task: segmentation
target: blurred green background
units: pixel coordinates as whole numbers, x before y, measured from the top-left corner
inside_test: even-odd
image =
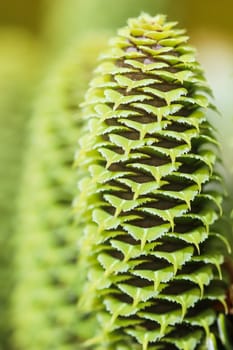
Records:
[[[0,172],[0,312],[1,316],[0,327],[0,350],[14,349],[10,335],[12,331],[11,318],[11,294],[15,284],[14,265],[15,245],[14,236],[17,213],[17,198],[20,188],[20,181],[23,170],[23,160],[27,145],[29,120],[33,117],[33,104],[40,92],[41,83],[45,79],[51,68],[63,53],[75,42],[94,32],[115,33],[117,27],[124,25],[128,17],[136,16],[143,11],[151,14],[164,13],[168,15],[168,19],[179,21],[181,27],[187,28],[192,44],[197,47],[199,58],[205,68],[207,77],[213,89],[217,106],[223,116],[212,115],[215,126],[219,133],[219,138],[222,143],[222,156],[226,170],[226,178],[229,188],[233,191],[232,181],[233,165],[233,100],[232,96],[233,86],[233,25],[232,16],[233,4],[232,0],[215,1],[211,0],[126,0],[12,0],[0,0],[0,161],[1,165]]]
[[[204,1],[200,0],[180,0],[176,1],[168,0],[84,0],[38,0],[34,1],[28,0],[0,0],[0,32],[11,31],[11,39],[6,39],[6,35],[0,35],[0,56],[8,55],[18,75],[22,74],[21,83],[25,86],[25,76],[32,76],[37,70],[37,83],[49,70],[49,65],[67,48],[76,40],[86,34],[96,31],[107,31],[111,34],[115,32],[116,28],[124,25],[128,17],[135,16],[144,10],[153,14],[160,12],[167,14],[169,19],[179,21],[180,26],[187,28],[188,33],[191,37],[191,42],[198,48],[199,58],[205,68],[207,77],[213,88],[218,106],[224,117],[223,119],[216,119],[216,124],[224,144],[223,158],[230,164],[233,159],[230,140],[231,132],[229,127],[232,123],[230,115],[232,108],[231,89],[233,85],[233,26],[232,15],[233,5],[232,0],[213,1],[209,0]],[[28,50],[28,55],[24,52],[25,60],[22,56],[22,50],[26,51],[24,46],[29,44],[35,47]],[[4,63],[1,62],[1,70],[4,70]],[[14,53],[10,51],[10,46],[14,47]],[[36,86],[34,82],[32,88],[35,92]],[[3,88],[5,97],[8,90]],[[29,66],[25,61],[31,59]],[[4,46],[8,40],[8,49]],[[27,65],[27,72],[22,72]]]

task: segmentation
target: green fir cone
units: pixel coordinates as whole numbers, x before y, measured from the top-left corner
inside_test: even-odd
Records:
[[[14,300],[14,322],[15,326],[14,339],[15,349],[26,350],[44,350],[49,349],[64,350],[79,349],[81,342],[92,334],[95,323],[84,315],[78,315],[76,306],[80,291],[82,280],[80,272],[76,267],[78,256],[77,243],[77,231],[72,218],[71,204],[73,191],[76,186],[76,178],[72,174],[73,157],[78,134],[81,134],[82,121],[79,117],[79,104],[86,88],[99,51],[106,46],[106,38],[102,36],[96,36],[93,45],[93,35],[90,41],[87,37],[83,43],[75,46],[55,68],[49,77],[42,96],[31,124],[31,143],[27,158],[21,197],[18,227],[17,258],[16,256],[18,281],[15,291]]]
[[[216,224],[221,216],[222,188],[221,177],[216,170],[218,147],[212,128],[206,117],[207,108],[214,108],[210,101],[211,92],[206,82],[201,68],[195,57],[195,50],[186,43],[188,39],[184,30],[176,29],[176,22],[165,22],[165,17],[160,15],[154,17],[144,14],[138,18],[129,20],[127,27],[120,30],[117,37],[111,41],[109,51],[103,55],[83,105],[83,118],[88,121],[87,132],[80,141],[81,147],[75,159],[82,170],[82,178],[75,208],[85,224],[85,233],[80,243],[84,259],[88,260],[89,269],[87,282],[80,305],[88,310],[96,308],[101,329],[98,335],[88,341],[86,345],[95,344],[96,349],[123,350],[196,350],[217,349],[221,342],[217,324],[218,314],[223,315],[227,310],[225,298],[227,285],[222,278],[221,265],[229,245]]]

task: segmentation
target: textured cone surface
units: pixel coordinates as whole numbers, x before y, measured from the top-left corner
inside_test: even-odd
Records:
[[[54,69],[51,73],[31,124],[31,143],[26,162],[26,167],[23,182],[18,226],[19,228],[17,245],[18,251],[17,257],[18,279],[14,297],[14,315],[15,331],[14,336],[15,348],[25,350],[37,350],[55,349],[64,350],[79,349],[81,342],[92,334],[95,323],[86,315],[78,315],[76,305],[79,297],[82,280],[80,272],[76,267],[78,256],[77,243],[77,231],[74,225],[71,213],[72,194],[76,185],[76,180],[72,173],[73,156],[77,136],[77,132],[81,134],[82,121],[79,117],[79,104],[93,68],[99,51],[105,47],[105,37],[97,37],[95,45],[87,39],[81,44],[76,45]]]
[[[117,37],[111,41],[109,51],[104,55],[85,98],[83,118],[88,121],[87,132],[81,140],[81,150],[77,154],[77,164],[81,164],[83,180],[79,182],[80,192],[77,198],[76,209],[86,226],[81,244],[83,255],[89,262],[88,280],[81,304],[88,309],[96,308],[102,332],[86,344],[96,344],[97,349],[129,350],[133,349],[188,350],[213,348],[215,337],[216,303],[224,310],[225,286],[221,279],[221,265],[223,261],[221,238],[217,246],[215,241],[222,237],[215,229],[215,224],[221,215],[221,179],[214,169],[218,147],[210,124],[206,119],[206,109],[212,107],[208,97],[211,93],[205,81],[202,70],[195,58],[195,50],[188,45],[184,30],[175,29],[175,23],[167,23],[163,16],[152,17],[143,15],[136,19],[129,20],[127,27],[120,30]]]

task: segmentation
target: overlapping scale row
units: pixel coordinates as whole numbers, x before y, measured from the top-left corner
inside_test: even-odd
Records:
[[[97,55],[106,45],[106,37],[98,34],[95,46],[87,37],[83,43],[76,44],[54,68],[48,79],[31,124],[31,141],[26,161],[26,167],[23,181],[18,224],[18,234],[16,263],[18,279],[14,294],[13,307],[13,319],[15,327],[14,338],[14,343],[17,349],[27,350],[48,349],[70,350],[81,348],[81,342],[90,336],[94,331],[96,322],[87,315],[79,314],[77,310],[77,302],[80,296],[82,281],[82,271],[78,270],[76,265],[79,258],[79,253],[77,247],[77,232],[72,213],[72,199],[76,181],[75,174],[72,175],[73,156],[76,143],[77,132],[81,135],[82,121],[79,115],[80,111],[79,104],[95,64]],[[78,232],[82,233],[82,227],[78,225]]]
[[[188,39],[183,30],[176,29],[176,23],[167,23],[163,16],[151,17],[144,14],[138,18],[129,20],[127,27],[119,31],[118,36],[111,41],[109,51],[104,54],[86,96],[83,116],[88,122],[87,132],[80,141],[81,148],[76,157],[77,164],[81,166],[83,178],[79,185],[80,192],[76,202],[76,209],[86,226],[81,244],[84,258],[89,262],[88,280],[81,304],[88,309],[97,308],[102,332],[86,344],[96,344],[97,349],[129,350],[133,349],[152,350],[201,349],[213,340],[217,310],[225,311],[225,286],[221,279],[222,252],[212,248],[216,238],[224,247],[224,238],[213,226],[221,215],[222,188],[221,178],[215,170],[218,147],[212,128],[206,118],[206,110],[213,107],[208,97],[211,93],[200,66],[196,61],[194,49],[187,44]]]

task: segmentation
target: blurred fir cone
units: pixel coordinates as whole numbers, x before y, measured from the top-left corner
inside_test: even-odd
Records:
[[[95,324],[77,313],[76,305],[80,292],[82,281],[80,272],[76,267],[78,256],[77,243],[77,229],[74,225],[71,207],[72,195],[76,186],[76,180],[72,173],[73,156],[77,138],[81,133],[82,122],[79,117],[79,104],[99,52],[105,46],[106,37],[93,35],[90,41],[87,37],[82,44],[78,44],[55,68],[48,80],[31,124],[31,145],[28,153],[22,188],[19,217],[17,251],[18,280],[14,297],[14,321],[15,325],[14,342],[16,349],[27,350],[44,350],[49,349],[64,350],[79,349],[82,340],[91,335]]]
[[[41,57],[40,48],[37,41],[26,32],[14,29],[9,29],[2,28],[0,31],[0,161],[1,165],[0,170],[0,312],[1,316],[0,321],[0,349],[11,349],[10,338],[10,333],[12,329],[10,310],[11,306],[10,298],[15,281],[14,266],[15,247],[14,243],[15,225],[15,219],[20,178],[23,163],[22,160],[25,148],[25,141],[27,133],[27,125],[31,110],[31,105],[36,83],[41,66]]]
[[[82,216],[85,227],[85,233],[80,243],[84,260],[89,259],[88,281],[80,305],[89,311],[96,308],[101,330],[98,336],[89,340],[86,345],[94,344],[97,350],[178,350],[224,349],[217,323],[218,317],[228,311],[226,300],[227,284],[221,267],[229,245],[217,224],[222,214],[222,180],[216,169],[218,154],[218,145],[211,125],[206,118],[207,109],[214,108],[210,101],[211,92],[206,82],[201,68],[195,57],[195,50],[186,43],[188,39],[184,30],[176,29],[174,22],[166,22],[164,16],[151,17],[145,14],[138,18],[129,20],[127,27],[120,30],[112,41],[108,52],[104,55],[85,98],[83,117],[88,123],[86,135],[80,140],[81,148],[75,160],[81,168],[80,192],[76,204],[77,213]]]

